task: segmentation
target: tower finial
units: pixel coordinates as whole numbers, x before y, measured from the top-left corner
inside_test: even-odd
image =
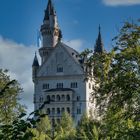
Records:
[[[104,48],[101,35],[101,27],[99,23],[99,29],[98,38],[97,38],[94,50],[94,53],[103,53],[104,52]]]

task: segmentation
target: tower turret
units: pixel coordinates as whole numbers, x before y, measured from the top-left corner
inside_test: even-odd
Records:
[[[102,39],[101,34],[101,28],[99,24],[99,28],[98,39],[97,37],[96,43],[94,49],[94,53],[103,53],[104,52],[104,48]]]
[[[36,53],[35,54],[35,55],[32,66],[32,78],[33,82],[34,82],[37,75],[37,72],[39,68],[39,64],[38,59]]]
[[[61,41],[62,36],[61,33],[61,29],[60,31],[57,19],[56,12],[53,5],[51,0],[48,0],[48,4],[46,10],[45,9],[45,14],[44,18],[43,23],[40,30],[41,31],[42,39],[42,48],[40,48],[39,52],[42,59],[42,62],[44,62],[44,61],[49,54],[53,49],[59,41]]]

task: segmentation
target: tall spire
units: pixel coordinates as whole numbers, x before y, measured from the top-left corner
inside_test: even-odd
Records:
[[[46,8],[44,17],[43,22],[43,23],[40,30],[42,37],[42,46],[39,50],[39,51],[41,58],[41,62],[43,63],[47,57],[52,51],[56,46],[57,43],[61,41],[62,36],[61,31],[59,27],[57,19],[56,12],[53,5],[52,0],[48,0],[47,8]]]
[[[94,53],[103,53],[104,52],[104,48],[101,35],[101,28],[99,24],[99,30],[98,37],[96,41],[96,43],[94,49]]]
[[[41,27],[41,31],[40,29],[42,36],[43,41],[42,39],[43,48],[44,47],[55,47],[58,42],[58,41],[62,40],[60,38],[60,32],[62,31],[60,31],[57,19],[56,12],[53,5],[51,0],[48,0],[47,9],[46,7],[45,14],[43,22],[43,25]]]
[[[35,51],[35,55],[32,66],[35,67],[39,67],[39,64],[36,53]]]
[[[51,0],[49,0],[48,3],[47,7],[45,11],[44,21],[47,20],[49,20],[49,15],[55,15],[56,13],[53,5]]]

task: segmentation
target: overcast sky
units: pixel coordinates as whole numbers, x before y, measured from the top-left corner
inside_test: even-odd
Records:
[[[37,41],[37,30],[39,30],[42,23],[43,18],[44,14],[44,10],[47,5],[47,0],[0,0],[0,68],[6,68],[10,70],[10,75],[18,80],[21,84],[24,90],[21,100],[22,103],[28,106],[28,112],[33,111],[33,85],[31,77],[31,67],[35,51],[39,49],[36,47]],[[111,40],[118,32],[118,30],[122,25],[124,21],[133,19],[134,20],[139,19],[140,7],[140,0],[53,0],[58,17],[58,21],[62,31],[63,35],[63,41],[75,49],[80,51],[86,48],[93,48],[98,33],[98,29],[99,23],[101,26],[102,36],[104,43],[105,49],[109,51],[112,47],[111,44],[112,44]]]

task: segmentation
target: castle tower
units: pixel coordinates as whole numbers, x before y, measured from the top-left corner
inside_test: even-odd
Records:
[[[39,50],[40,55],[41,57],[42,63],[44,62],[46,58],[51,52],[55,47],[58,42],[61,41],[62,36],[61,33],[61,29],[60,31],[59,26],[57,20],[56,12],[53,5],[51,0],[49,0],[48,3],[47,7],[45,11],[45,15],[44,17],[43,24],[41,26],[40,33],[41,31],[42,39],[42,46]]]
[[[96,43],[94,49],[94,53],[103,53],[104,52],[104,48],[102,39],[101,34],[101,28],[99,24],[99,28],[98,39],[97,37]]]

